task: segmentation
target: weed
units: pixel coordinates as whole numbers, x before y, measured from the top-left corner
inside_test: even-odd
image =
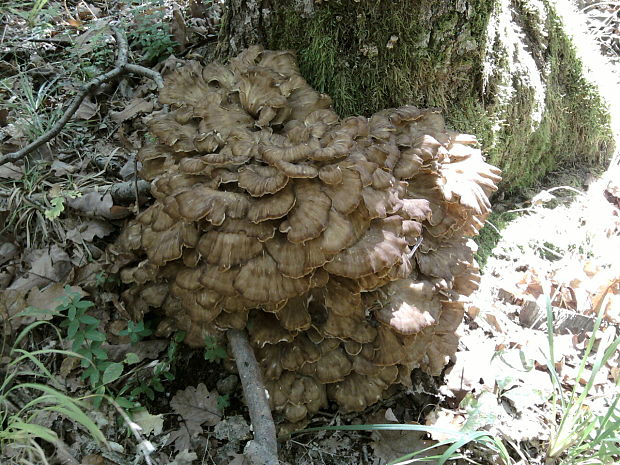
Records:
[[[166,356],[162,361],[156,361],[147,368],[153,368],[151,376],[142,379],[137,373],[146,367],[138,367],[127,370],[129,366],[138,363],[139,357],[134,353],[128,353],[123,361],[119,362],[110,361],[108,352],[103,345],[107,340],[106,334],[98,329],[100,320],[87,313],[94,305],[91,301],[83,300],[79,293],[73,292],[67,287],[64,301],[53,311],[44,311],[31,308],[26,309],[28,314],[39,314],[44,312],[63,319],[58,326],[66,329],[66,335],[71,344],[72,354],[79,357],[81,366],[84,370],[81,375],[81,379],[88,382],[96,395],[93,399],[94,406],[99,407],[105,395],[109,395],[122,408],[133,408],[139,405],[139,401],[142,395],[153,401],[156,392],[164,392],[163,382],[173,380],[174,376],[170,371],[170,367],[176,355],[178,345],[185,335],[178,332],[169,344]],[[137,322],[129,321],[126,329],[119,334],[129,336],[132,344],[138,343],[142,339],[152,334],[142,321]],[[127,381],[117,393],[111,385],[119,380],[122,376],[127,377]]]
[[[620,458],[620,395],[617,389],[620,385],[620,378],[616,383],[615,395],[608,399],[606,407],[602,412],[593,412],[589,404],[594,394],[593,389],[598,372],[615,356],[620,345],[620,336],[598,338],[604,313],[606,296],[609,287],[599,301],[595,309],[597,316],[592,332],[589,338],[576,376],[577,380],[582,379],[589,357],[593,352],[595,344],[599,339],[598,349],[595,354],[590,375],[580,394],[578,390],[579,383],[575,382],[573,389],[568,394],[564,390],[561,380],[555,368],[552,299],[547,292],[546,299],[548,339],[550,354],[547,365],[555,390],[553,394],[552,414],[551,418],[554,423],[558,412],[561,420],[549,442],[546,456],[548,464],[562,463],[567,465],[590,464],[616,464]]]
[[[512,460],[501,440],[486,431],[455,431],[433,426],[406,424],[363,424],[361,425],[348,425],[308,428],[297,431],[291,434],[324,431],[416,431],[427,433],[438,433],[451,436],[450,439],[443,440],[421,450],[407,454],[392,461],[388,465],[402,465],[419,462],[441,465],[449,461],[465,458],[458,450],[470,443],[477,443],[497,454],[504,464],[512,464]],[[445,446],[449,447],[442,453],[438,452],[434,455],[430,455],[439,448]],[[287,435],[278,439],[284,439],[291,435]]]
[[[175,43],[171,35],[165,22],[166,11],[162,0],[123,0],[131,11],[133,18],[133,24],[127,24],[125,28],[128,32],[127,36],[130,43],[131,48],[142,53],[142,57],[145,62],[153,62],[173,54]]]
[[[131,343],[137,343],[142,339],[152,334],[151,330],[145,327],[144,323],[142,320],[136,323],[136,322],[130,320],[127,324],[127,328],[119,332],[119,336],[129,336]]]
[[[133,408],[139,405],[139,401],[143,396],[152,401],[155,397],[155,392],[164,392],[163,382],[170,381],[176,379],[170,369],[176,359],[179,345],[183,340],[185,336],[185,332],[179,331],[174,335],[169,344],[167,350],[166,355],[163,359],[148,366],[152,371],[148,377],[141,377],[138,369],[129,372],[130,377],[124,387],[121,388],[116,399],[119,404],[126,408]],[[124,363],[131,364],[136,363],[137,360],[132,356],[136,354],[128,353]],[[133,328],[139,328],[141,322],[138,322]]]
[[[70,190],[68,191],[61,192],[56,196],[52,197],[50,201],[51,206],[52,207],[44,211],[44,217],[51,221],[59,217],[64,210],[65,206],[64,203],[66,198],[74,199],[75,198],[81,197],[82,194],[76,190]]]
[[[217,362],[227,358],[228,356],[226,348],[220,345],[218,340],[211,336],[205,336],[205,343],[204,358],[208,361]]]
[[[224,395],[219,395],[217,399],[217,404],[218,410],[223,411],[230,406],[230,397],[229,393]]]
[[[9,354],[11,361],[0,370],[4,378],[0,384],[0,451],[8,453],[8,461],[2,463],[47,463],[44,451],[38,441],[44,441],[55,446],[59,446],[60,440],[56,432],[49,427],[39,424],[41,418],[53,413],[66,418],[82,426],[95,441],[105,443],[105,438],[102,432],[86,413],[87,406],[83,400],[70,397],[63,393],[63,387],[46,367],[42,359],[50,355],[77,356],[72,351],[49,349],[29,351],[19,348],[22,341],[36,328],[43,325],[50,325],[62,342],[58,329],[47,321],[36,321],[25,328],[19,333]],[[33,378],[45,380],[43,383],[33,382]],[[13,318],[26,315],[22,312]]]

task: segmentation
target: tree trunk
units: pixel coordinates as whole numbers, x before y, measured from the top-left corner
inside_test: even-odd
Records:
[[[232,56],[248,46],[258,42],[271,49],[296,50],[301,71],[311,85],[332,97],[334,107],[341,117],[356,114],[369,115],[381,109],[406,104],[443,109],[447,122],[457,130],[477,134],[491,163],[499,165],[504,171],[503,189],[509,191],[530,185],[552,170],[569,163],[600,164],[613,152],[613,140],[609,126],[609,117],[594,86],[584,76],[582,66],[550,0],[459,0],[450,2],[429,0],[327,0],[321,3],[310,0],[229,0],[218,48],[220,57]]]

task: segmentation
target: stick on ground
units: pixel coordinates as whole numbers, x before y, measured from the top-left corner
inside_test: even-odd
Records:
[[[278,465],[276,430],[261,373],[252,348],[249,342],[246,331],[231,329],[226,333],[235,359],[243,389],[245,400],[249,410],[250,417],[254,432],[254,440],[249,441],[246,446],[244,452],[253,465]]]

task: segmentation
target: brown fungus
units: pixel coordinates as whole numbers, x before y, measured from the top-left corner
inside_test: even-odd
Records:
[[[122,293],[130,313],[137,318],[158,308],[163,316],[158,335],[170,335],[175,328],[187,331],[186,342],[192,345],[204,344],[204,337],[232,328],[248,328],[270,395],[271,407],[293,425],[301,425],[331,399],[344,411],[359,411],[376,402],[393,383],[410,384],[410,371],[417,366],[431,374],[438,374],[457,348],[456,330],[462,319],[465,299],[476,289],[480,273],[473,259],[475,246],[467,238],[476,234],[490,212],[489,198],[500,179],[498,169],[486,164],[474,138],[447,130],[440,112],[408,106],[379,112],[369,118],[358,116],[340,120],[330,106],[330,98],[313,90],[300,74],[292,52],[265,51],[254,45],[226,65],[190,63],[168,75],[159,99],[172,110],[155,116],[148,125],[157,142],[143,147],[139,153],[142,177],[151,181],[155,202],[126,227],[116,245],[126,256],[141,257],[121,271],[122,282],[131,287]]]

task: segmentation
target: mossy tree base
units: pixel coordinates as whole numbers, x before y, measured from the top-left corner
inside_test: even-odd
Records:
[[[273,49],[291,49],[297,52],[302,73],[313,87],[330,95],[340,116],[369,115],[381,109],[407,104],[443,108],[448,124],[458,131],[473,133],[479,137],[490,162],[501,167],[504,174],[503,191],[512,191],[530,185],[555,168],[577,163],[595,165],[608,157],[614,148],[606,110],[594,88],[585,78],[570,41],[548,0],[477,0],[450,2],[395,0],[331,0],[319,3],[309,0],[231,0],[233,8],[224,23],[220,52],[225,55],[258,41]],[[235,24],[251,25],[254,32],[248,34],[248,28],[237,28]]]

